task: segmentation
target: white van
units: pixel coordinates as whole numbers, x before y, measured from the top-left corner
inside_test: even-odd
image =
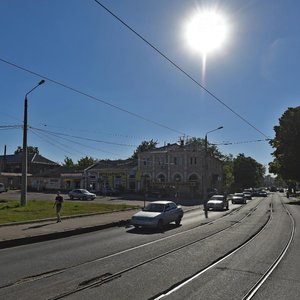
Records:
[[[5,186],[3,183],[0,183],[0,193],[1,193],[6,191]]]

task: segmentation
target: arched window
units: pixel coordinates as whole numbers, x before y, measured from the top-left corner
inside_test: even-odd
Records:
[[[159,182],[165,182],[165,175],[161,174],[160,175],[159,174],[157,178]]]
[[[196,174],[193,174],[189,176],[189,181],[198,181],[199,178],[198,177]]]
[[[180,174],[175,174],[174,177],[174,182],[181,182],[182,180],[182,178]]]

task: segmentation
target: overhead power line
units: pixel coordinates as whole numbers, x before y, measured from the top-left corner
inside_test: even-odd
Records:
[[[60,86],[72,91],[88,98],[106,105],[126,113],[150,123],[154,124],[158,126],[169,130],[177,133],[178,134],[185,135],[185,133],[155,121],[138,114],[130,111],[101,99],[84,92],[65,84],[50,78],[46,76],[16,64],[8,61],[4,59],[0,58],[0,61],[14,67],[31,74],[53,83]]]
[[[67,134],[57,132],[49,131],[48,130],[31,127],[33,129],[43,132],[53,134],[60,136],[65,136],[74,138],[79,139],[90,141],[94,142],[107,144],[120,146],[131,147],[138,147],[135,145],[127,144],[112,142],[107,141],[99,140],[83,137]]]
[[[97,0],[93,0],[111,15],[121,23],[133,33],[148,45],[160,55],[186,76],[212,97],[214,99],[222,105],[229,110],[244,122],[247,124],[266,138],[270,138],[266,135],[260,130],[255,126],[252,124],[241,115],[234,110],[228,105],[218,97],[206,88],[190,75],[185,71],[165,54],[155,46],[151,43],[144,37],[135,30],[119,17],[105,6],[99,1]]]
[[[271,139],[267,138],[266,139],[262,139],[247,141],[242,141],[234,142],[226,141],[219,143],[211,143],[211,145],[217,145],[215,146],[222,145],[232,145],[241,144],[252,143],[263,142],[267,142]]]

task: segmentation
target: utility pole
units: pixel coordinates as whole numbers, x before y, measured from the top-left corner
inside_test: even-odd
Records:
[[[27,203],[27,155],[28,157],[27,148],[27,138],[28,122],[27,117],[28,105],[28,101],[27,96],[35,89],[39,86],[45,83],[45,80],[41,80],[38,84],[27,93],[26,93],[24,101],[24,116],[23,135],[23,139],[22,160],[22,177],[21,196],[21,200],[20,202],[21,206],[25,206]]]

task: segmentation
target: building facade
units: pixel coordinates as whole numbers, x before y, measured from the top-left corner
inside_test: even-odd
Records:
[[[143,152],[138,155],[138,170],[139,188],[148,193],[154,192],[168,195],[172,195],[183,198],[194,198],[203,197],[208,190],[215,189],[222,191],[223,180],[222,161],[206,154],[204,150],[201,146],[193,144],[182,145],[174,144],[169,144],[166,146],[158,148],[151,151]]]
[[[22,174],[22,152],[17,154],[9,155],[0,155],[0,181],[5,183],[6,187],[11,188],[17,188],[15,189],[21,188]],[[57,168],[59,164],[48,159],[38,154],[28,154],[28,185],[30,185],[30,181],[33,176],[38,176],[43,173],[50,170]]]
[[[122,191],[127,191],[136,192],[136,181],[137,165],[136,160],[130,159],[126,160],[102,160],[97,162],[91,166],[84,170],[84,186],[89,190],[96,192],[102,192],[109,189],[116,189]]]

